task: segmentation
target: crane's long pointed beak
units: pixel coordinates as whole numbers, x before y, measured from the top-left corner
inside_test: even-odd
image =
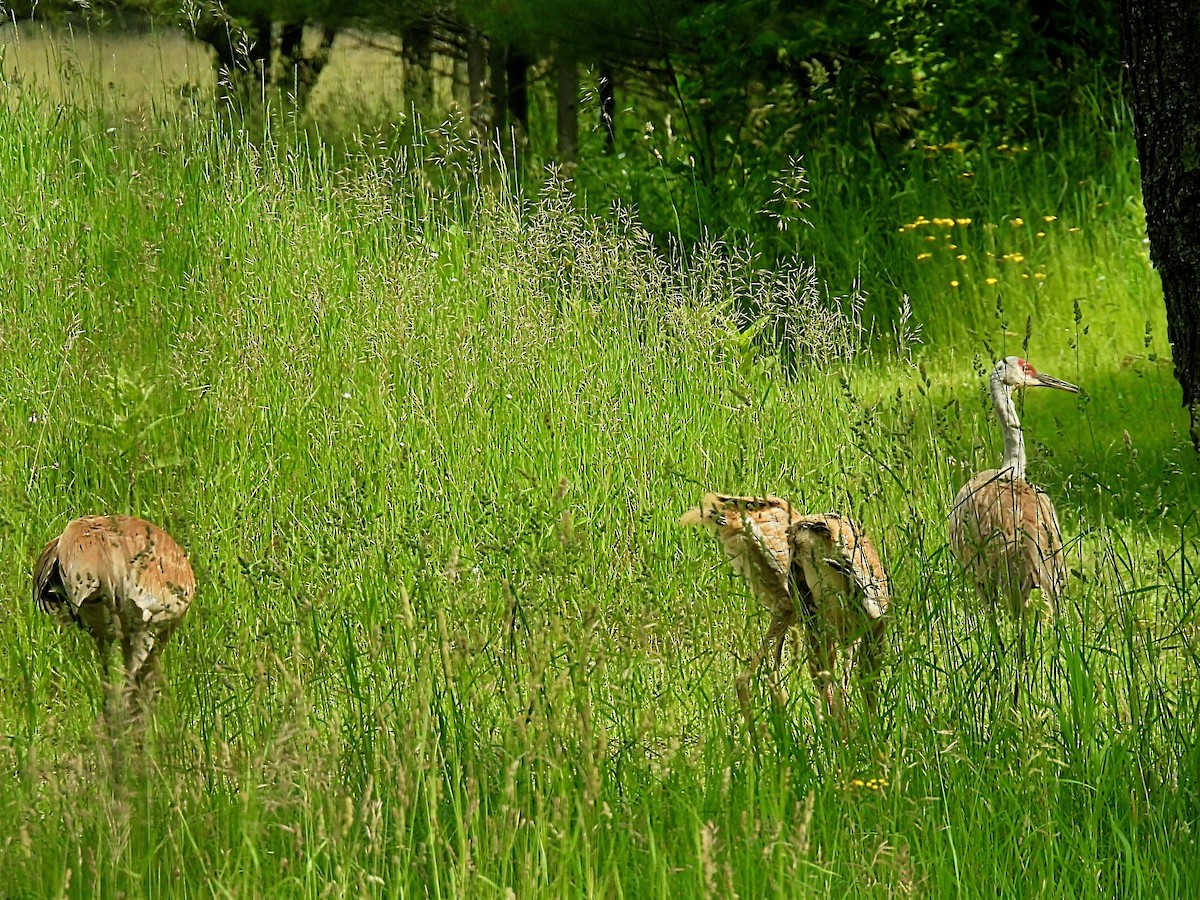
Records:
[[[1080,393],[1080,388],[1073,384],[1043,373],[1038,373],[1039,386],[1053,388],[1073,393]]]

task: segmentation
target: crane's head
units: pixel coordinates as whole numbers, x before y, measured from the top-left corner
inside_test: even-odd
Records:
[[[703,526],[714,532],[729,525],[731,516],[727,514],[727,499],[715,493],[710,492],[705,494],[701,499],[700,505],[690,509],[680,518],[680,524],[692,526]],[[736,519],[735,528],[740,528],[740,517],[738,517],[736,508],[729,508],[728,512]]]
[[[1011,388],[1047,387],[1075,393],[1079,393],[1079,388],[1075,385],[1038,371],[1025,359],[1015,356],[1009,356],[997,362],[991,376],[992,380],[1001,382]]]

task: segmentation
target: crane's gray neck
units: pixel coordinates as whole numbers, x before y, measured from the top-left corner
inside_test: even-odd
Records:
[[[1012,398],[1012,388],[1004,383],[999,372],[994,372],[989,381],[989,391],[1004,433],[1004,456],[1001,470],[1011,470],[1014,478],[1025,478],[1026,461],[1022,429]]]

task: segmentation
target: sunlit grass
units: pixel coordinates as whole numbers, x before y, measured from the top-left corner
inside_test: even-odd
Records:
[[[929,343],[898,342],[813,304],[802,265],[770,278],[728,246],[671,259],[627,216],[585,217],[556,182],[516,198],[447,135],[430,135],[429,158],[363,152],[336,167],[321,144],[281,127],[258,144],[198,113],[148,135],[112,126],[103,115],[1,103],[0,264],[10,274],[1,323],[0,626],[10,637],[0,665],[0,874],[17,895],[446,896],[924,894],[1079,896],[1196,894],[1196,813],[1196,474],[1137,232],[1137,208],[1050,207],[1037,192],[997,178],[978,213],[936,201],[937,180],[886,228],[910,265],[894,288],[913,297]],[[821,720],[803,665],[787,657],[785,701],[758,685],[747,723],[732,684],[767,623],[711,544],[674,523],[705,489],[781,493],[810,510],[842,509],[863,521],[889,564],[897,605],[879,722],[855,724],[850,742]],[[201,586],[195,608],[165,655],[168,684],[139,770],[120,788],[107,780],[96,668],[85,635],[59,631],[27,601],[35,552],[74,515],[133,512],[164,524],[190,550]],[[1082,397],[1031,392],[1024,406],[1032,476],[1054,495],[1068,540],[1072,582],[1057,622],[1043,627],[1018,711],[1011,708],[1013,671],[945,548],[945,508],[960,483],[1001,453],[981,377],[994,356],[1013,351],[1084,387]],[[949,306],[933,270],[901,225],[950,216],[973,268]],[[1045,263],[1045,288],[983,292],[975,275],[1012,277],[1007,252]],[[781,311],[798,355],[794,378],[746,319]],[[813,220],[839,203],[816,187]]]

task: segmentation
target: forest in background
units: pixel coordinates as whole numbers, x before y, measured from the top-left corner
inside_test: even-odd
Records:
[[[207,95],[253,117],[264,99],[291,108],[330,139],[367,129],[391,145],[414,139],[413,116],[431,128],[456,115],[457,127],[498,152],[513,176],[530,171],[536,184],[546,163],[565,165],[594,212],[616,201],[632,208],[663,247],[672,237],[688,247],[705,238],[744,244],[768,261],[799,255],[810,258],[844,289],[861,276],[872,290],[901,280],[867,248],[889,224],[875,212],[925,178],[930,156],[948,156],[964,180],[993,160],[1033,152],[1100,179],[1113,154],[1103,132],[1129,127],[1120,97],[1121,71],[1116,11],[1111,0],[975,0],[963,4],[927,0],[855,0],[688,2],[485,0],[446,2],[187,3],[139,2],[10,4],[9,14],[96,28],[124,22],[174,24],[208,45],[219,89]],[[394,56],[398,64],[381,77],[356,82],[335,110],[310,103],[340,37]],[[849,195],[861,227],[846,222],[839,246],[803,229],[809,181],[817,191]],[[953,199],[955,219],[979,215],[970,189]],[[879,311],[894,317],[900,301],[895,290]]]

